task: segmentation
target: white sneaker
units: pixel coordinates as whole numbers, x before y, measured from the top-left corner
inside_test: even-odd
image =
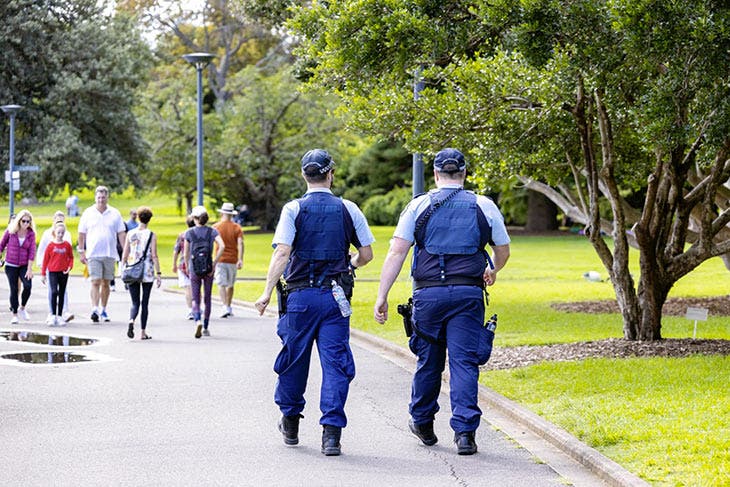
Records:
[[[30,321],[30,317],[25,308],[20,308],[18,311],[18,313],[22,319],[26,321]]]
[[[66,325],[66,321],[61,317],[63,316],[56,316],[55,318],[56,326],[63,327],[67,326]]]
[[[47,317],[46,321],[45,319],[45,324],[49,326],[53,326],[54,324],[54,320],[55,316],[53,314],[49,314]]]
[[[64,323],[67,323],[73,320],[75,316],[73,315],[75,314],[68,312],[70,313],[67,313],[63,314],[62,318]]]
[[[11,319],[10,323],[13,324],[18,324],[19,322],[18,318],[17,316],[13,316]]]

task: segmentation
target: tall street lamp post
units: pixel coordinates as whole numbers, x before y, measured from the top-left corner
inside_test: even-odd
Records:
[[[197,185],[198,205],[201,206],[203,205],[203,149],[203,123],[202,100],[202,71],[210,62],[215,56],[211,54],[202,52],[198,52],[181,56],[187,61],[195,66],[197,71]]]
[[[414,197],[424,192],[424,187],[425,183],[424,178],[424,167],[423,158],[421,153],[413,153],[412,158],[412,174],[413,182],[412,193]],[[421,67],[416,69],[414,76],[414,84],[413,91],[414,101],[417,101],[420,97],[420,93],[424,87],[424,83],[421,74]]]
[[[15,153],[15,141],[14,137],[15,125],[15,117],[17,113],[22,107],[19,105],[9,105],[0,106],[0,109],[10,117],[10,130],[9,153],[9,216],[14,215],[14,200],[15,194],[14,181],[15,163],[14,165]]]

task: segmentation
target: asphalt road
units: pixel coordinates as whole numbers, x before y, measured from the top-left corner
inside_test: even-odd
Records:
[[[276,377],[271,367],[279,348],[274,317],[260,317],[247,307],[234,307],[235,317],[220,320],[216,305],[210,328],[212,336],[195,339],[193,322],[186,320],[183,296],[154,289],[148,331],[153,340],[129,340],[126,336],[129,296],[121,289],[111,295],[109,309],[112,322],[94,325],[89,319],[88,284],[79,278],[71,279],[71,306],[76,318],[66,328],[50,328],[43,324],[47,313],[45,290],[38,278],[28,307],[32,320],[11,326],[6,304],[7,281],[0,278],[0,354],[23,352],[74,351],[98,360],[83,363],[27,364],[0,358],[0,486],[122,485],[351,486],[518,486],[601,485],[601,481],[587,469],[562,458],[511,421],[496,425],[483,421],[477,435],[478,455],[457,456],[448,422],[450,409],[447,393],[440,396],[441,409],[435,427],[440,442],[432,447],[423,446],[407,429],[411,373],[405,367],[367,342],[353,341],[357,370],[346,408],[350,423],[343,431],[341,457],[326,457],[320,453],[321,427],[318,423],[319,363],[313,359],[298,447],[286,447],[276,427],[280,412],[272,400]],[[89,346],[61,347],[8,340],[14,331],[96,338],[101,341]]]

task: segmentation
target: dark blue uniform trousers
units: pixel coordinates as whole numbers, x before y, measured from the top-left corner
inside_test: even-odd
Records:
[[[343,317],[329,288],[306,288],[289,293],[286,314],[279,319],[277,332],[282,342],[282,348],[274,363],[274,370],[279,376],[275,391],[275,401],[284,415],[293,416],[302,413],[305,404],[304,395],[306,388],[313,344],[316,340],[322,371],[322,384],[320,394],[320,409],[322,414],[319,424],[345,427],[347,420],[344,409],[349,389],[349,384],[355,375],[355,365],[349,342],[349,317]]]
[[[485,363],[491,350],[491,344],[484,323],[484,305],[483,290],[475,286],[442,286],[418,289],[414,293],[413,321],[418,331],[436,343],[432,343],[414,333],[410,339],[409,346],[412,352],[417,355],[417,365],[412,385],[411,403],[409,410],[414,423],[421,424],[432,421],[439,408],[438,402],[447,349],[448,353],[450,375],[451,427],[457,433],[475,431],[478,427],[482,413],[478,405],[478,387],[479,365]]]

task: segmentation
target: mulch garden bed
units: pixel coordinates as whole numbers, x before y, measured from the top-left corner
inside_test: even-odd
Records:
[[[670,298],[666,301],[662,310],[664,315],[671,316],[685,316],[688,307],[693,307],[708,308],[710,316],[730,316],[730,295],[726,296],[710,297]],[[551,307],[559,311],[589,313],[618,313],[619,309],[615,300],[600,300],[596,301],[587,301],[563,303],[553,303]]]
[[[592,358],[668,357],[685,357],[696,354],[709,354],[730,355],[730,340],[712,339],[666,339],[654,341],[631,341],[620,338],[611,338],[597,341],[557,344],[542,346],[495,347],[488,363],[483,368],[487,370],[507,369],[531,365],[545,361],[574,361]],[[684,316],[688,307],[708,308],[710,316],[730,316],[730,296],[699,298],[671,298],[664,304],[663,315]],[[619,313],[615,300],[602,300],[566,303],[555,303],[551,306],[558,311],[589,313]]]

